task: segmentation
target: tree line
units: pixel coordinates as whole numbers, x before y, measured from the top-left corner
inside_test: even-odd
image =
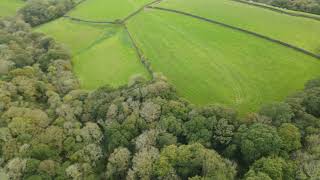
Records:
[[[262,3],[278,7],[283,8],[310,13],[316,14],[320,15],[320,0],[249,0],[252,1]]]
[[[231,179],[259,180],[316,179],[320,178],[320,79],[310,80],[305,86],[304,90],[281,101],[265,105],[256,113],[250,113],[243,117],[239,117],[236,111],[231,108],[215,105],[198,107],[180,98],[171,84],[170,85],[162,74],[154,74],[154,79],[150,82],[139,76],[132,77],[126,85],[116,88],[107,85],[92,91],[87,91],[80,88],[79,83],[72,70],[69,52],[53,39],[43,34],[32,31],[31,26],[20,17],[0,19],[0,179],[48,180],[53,179],[64,180],[71,179],[80,180],[101,179],[112,180],[119,179],[136,180],[140,179],[179,180],[188,179],[192,180]]]
[[[26,1],[26,5],[19,10],[18,15],[20,15],[24,21],[28,23],[32,26],[34,26],[39,25],[57,18],[62,16],[72,8],[76,5],[77,1],[75,0],[24,0]]]

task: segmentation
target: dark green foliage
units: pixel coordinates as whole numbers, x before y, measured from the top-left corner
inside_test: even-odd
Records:
[[[238,121],[236,118],[236,113],[232,110],[221,107],[215,106],[207,106],[197,110],[191,111],[189,119],[184,125],[184,133],[186,137],[189,142],[198,142],[202,144],[207,147],[213,147],[217,149],[223,149],[231,142],[234,132],[238,125]]]
[[[164,117],[160,119],[159,124],[159,128],[175,135],[176,136],[182,136],[183,130],[183,123],[181,119],[176,119],[176,117],[174,116],[167,116],[169,117]]]
[[[129,150],[125,148],[118,148],[109,156],[108,163],[106,171],[106,177],[109,179],[124,179],[126,175],[126,173],[130,165],[130,161],[131,155]]]
[[[105,136],[108,137],[107,142],[107,148],[109,152],[118,147],[124,146],[125,147],[129,145],[131,139],[135,137],[134,136],[133,132],[129,131],[127,130],[129,129],[124,129],[123,126],[122,126],[115,122],[109,125],[105,128],[105,132],[106,132]],[[136,130],[133,126],[131,130],[135,131]]]
[[[283,123],[278,129],[278,133],[282,141],[282,148],[287,152],[291,152],[300,148],[301,148],[301,135],[299,129],[292,124],[288,123]]]
[[[21,9],[19,13],[21,14],[24,20],[25,21],[31,25],[34,26],[44,23],[61,16],[64,14],[74,6],[74,4],[73,0],[29,0],[25,6]]]
[[[38,175],[34,175],[27,177],[26,180],[43,180],[42,176]]]
[[[251,170],[247,172],[245,178],[243,179],[250,180],[272,180],[268,175],[264,173],[259,171],[260,172],[251,171]]]
[[[71,71],[70,56],[66,50],[59,45],[52,39],[47,37],[42,34],[31,32],[29,25],[20,20],[10,19],[0,21],[0,39],[6,39],[4,44],[1,47],[0,55],[3,55],[0,63],[1,67],[5,66],[0,74],[7,74],[11,71],[11,76],[16,76],[21,74],[20,72],[14,75],[11,70],[22,67],[36,65],[33,71],[33,75],[27,77],[35,79],[43,79],[42,72],[38,72],[41,70],[45,72],[49,71],[49,77],[47,77],[57,88],[61,92],[66,93],[71,90],[78,87],[78,82]],[[40,84],[41,82],[34,82],[37,86],[38,91],[46,87]],[[24,32],[23,36],[16,32]]]
[[[281,180],[283,179],[288,180],[292,179],[291,180],[295,179],[295,167],[293,163],[291,162],[285,161],[284,159],[277,157],[269,157],[265,158],[262,158],[258,160],[251,166],[249,171],[246,175],[246,179],[251,179],[254,177],[259,177],[265,179]]]
[[[306,93],[305,91],[304,96],[302,104],[306,109],[306,112],[314,116],[319,118],[320,116],[320,87],[316,88],[314,88],[306,90]]]
[[[235,128],[236,127],[232,124],[226,119],[222,119],[215,121],[213,128],[213,133],[212,142],[213,146],[219,149],[226,147],[232,140],[234,134]]]
[[[40,163],[40,160],[34,159],[28,159],[26,163],[26,171],[25,169],[26,176],[36,174],[38,167]]]
[[[312,115],[307,113],[306,111],[306,107],[302,104],[304,96],[304,93],[301,93],[294,97],[290,97],[287,101],[289,103],[293,110],[295,114],[295,116],[293,119],[293,123],[300,129],[301,133],[302,136],[306,136],[309,134],[317,133],[320,132],[320,122],[317,118]]]
[[[264,156],[272,155],[276,155],[280,152],[282,144],[281,138],[279,136],[277,132],[276,128],[269,125],[258,123],[251,125],[248,127],[240,127],[239,133],[239,137],[240,139],[238,143],[244,160],[249,163],[251,163],[257,159],[258,159]]]
[[[305,146],[304,150],[299,151],[295,153],[295,159],[297,163],[298,167],[297,177],[301,179],[309,179],[307,178],[313,179],[317,179],[320,175],[320,160],[319,162],[320,153],[319,148],[320,150],[320,134],[312,134],[314,135],[307,136],[305,142]]]
[[[41,160],[44,160],[50,158],[54,158],[58,156],[58,152],[54,149],[49,147],[48,145],[44,144],[38,144],[33,146],[31,151],[30,152],[30,157],[33,158]]]
[[[205,177],[209,179],[233,179],[235,175],[235,169],[233,165],[229,161],[225,160],[218,155],[214,150],[205,149],[202,145],[198,144],[194,144],[190,145],[185,145],[177,147],[178,146],[172,145],[168,146],[163,149],[158,160],[156,162],[154,169],[154,174],[159,177],[172,178],[178,175],[184,179],[188,177],[200,176]]]
[[[188,116],[188,112],[189,112],[191,108],[188,103],[182,101],[170,100],[167,104],[166,106],[162,107],[162,111],[164,114],[168,114],[169,116],[174,117],[179,121],[182,120],[186,120]]]
[[[177,137],[169,133],[165,133],[167,132],[163,133],[160,133],[157,138],[157,143],[160,148],[160,149],[164,147],[169,145],[176,144],[177,142]]]
[[[305,85],[305,89],[310,89],[318,87],[320,87],[320,78],[316,79],[315,79],[308,81]]]
[[[213,125],[213,121],[216,120],[212,118],[208,119],[202,116],[195,116],[189,121],[185,123],[185,134],[189,142],[198,142],[202,144],[207,147],[210,147],[211,145],[211,141]]]
[[[15,63],[17,67],[21,67],[29,65],[32,65],[34,62],[33,58],[30,52],[25,51],[25,50],[20,47],[14,46],[14,44],[11,48],[14,52],[10,58],[7,60],[9,60]]]
[[[291,109],[291,108],[288,104],[284,103],[274,103],[266,105],[265,105],[261,108],[260,113],[260,114],[268,117],[271,118],[272,124],[276,126],[280,126],[283,123],[287,123],[291,122],[292,117],[293,119],[294,114]]]

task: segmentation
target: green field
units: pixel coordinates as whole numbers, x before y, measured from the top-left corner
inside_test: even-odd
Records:
[[[0,17],[8,16],[12,16],[16,14],[17,10],[20,8],[24,5],[24,2],[21,0],[0,0]]]
[[[248,5],[230,0],[167,0],[160,3],[161,7],[164,7],[178,10],[213,19],[221,22],[265,35],[305,49],[315,53],[320,54],[320,40],[319,36],[320,30],[320,21],[299,17],[295,17],[283,14],[266,9]]]
[[[196,104],[208,104],[216,102],[236,107],[241,113],[256,110],[261,104],[273,101],[281,100],[286,96],[302,88],[305,82],[309,79],[316,77],[320,74],[320,61],[316,59],[278,44],[261,39],[247,34],[197,20],[193,18],[171,13],[155,10],[149,10],[133,18],[129,23],[129,28],[140,47],[145,53],[150,60],[153,68],[157,71],[162,71],[176,87],[179,94]]]
[[[95,21],[113,21],[117,19],[121,19],[127,16],[138,9],[142,6],[148,3],[152,2],[152,0],[86,0],[86,1],[82,3],[78,6],[71,12],[67,15],[74,17]]]
[[[65,44],[65,46],[71,50],[73,57],[74,70],[80,80],[83,88],[88,89],[94,89],[105,84],[109,84],[116,87],[127,83],[130,77],[136,74],[140,74],[148,78],[149,76],[146,70],[140,62],[133,48],[128,36],[122,27],[105,25],[93,25],[75,22],[70,20],[61,18],[61,19],[46,24],[36,29],[36,31],[42,32],[54,37],[60,42]]]

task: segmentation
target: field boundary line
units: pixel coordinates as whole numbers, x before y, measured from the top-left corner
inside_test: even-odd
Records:
[[[77,2],[73,8],[71,9],[69,10],[71,10],[79,5],[84,2],[88,0],[82,0],[78,2]]]
[[[132,13],[127,16],[120,21],[123,23],[127,21],[131,18],[136,15],[144,9],[149,6],[153,5],[157,3],[159,3],[163,0],[155,0],[151,2],[144,5]]]
[[[259,34],[255,32],[250,31],[234,26],[230,25],[220,22],[210,19],[199,16],[185,12],[172,9],[164,8],[160,7],[148,6],[147,8],[170,12],[187,16],[204,21],[214,24],[218,25],[231,29],[245,33],[256,37],[270,41],[292,49],[296,51],[300,52],[318,59],[320,59],[320,55],[313,53],[302,48],[298,47],[295,46],[279,40],[274,39],[264,35]]]
[[[73,21],[83,22],[87,23],[96,24],[119,24],[119,23],[112,21],[94,21],[81,19],[73,17],[66,15],[65,15],[62,17],[67,18]]]
[[[292,16],[296,17],[300,17],[307,18],[315,20],[320,21],[320,15],[318,18],[317,16],[319,15],[313,14],[309,15],[305,14],[301,14],[298,12],[289,12],[278,7],[274,7],[267,5],[259,3],[246,1],[244,0],[231,0],[233,1],[245,4],[252,6],[254,6],[270,10],[276,12]],[[300,12],[303,13],[305,12]],[[292,9],[291,11],[293,11]]]
[[[124,27],[124,28],[128,35],[132,44],[133,45],[137,55],[140,61],[146,69],[151,76],[153,80],[154,78],[154,73],[151,67],[151,64],[147,59],[143,52],[139,47],[135,41],[128,28],[125,24]]]
[[[65,14],[67,14],[81,4],[86,1],[88,0],[80,0],[79,2],[75,3],[73,7],[66,12]]]

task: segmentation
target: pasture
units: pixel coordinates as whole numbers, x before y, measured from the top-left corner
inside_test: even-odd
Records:
[[[242,114],[255,111],[263,104],[275,101],[281,101],[285,97],[303,88],[305,82],[318,76],[320,72],[320,60],[312,57],[279,44],[242,32],[181,14],[146,8],[125,22],[134,40],[150,62],[153,70],[157,72],[162,72],[176,88],[179,95],[197,105],[202,105],[216,103],[222,104],[236,108]],[[116,87],[126,84],[131,76],[139,73],[150,79],[150,75],[140,61],[133,47],[133,43],[126,32],[123,24],[99,24],[75,21],[67,18],[61,18],[34,29],[52,36],[65,45],[72,53],[73,57],[74,71],[80,79],[83,89],[94,89],[107,83]],[[320,28],[320,21],[286,15],[265,9],[227,0],[167,0],[155,6],[173,9],[190,13],[264,35],[307,50],[316,53],[320,53],[320,40],[318,36]],[[87,0],[68,13],[68,16],[91,21],[112,21],[125,18],[146,4],[153,2],[149,0]]]
[[[201,104],[219,103],[234,107],[242,113],[256,110],[261,104],[274,101],[280,101],[286,96],[302,88],[306,81],[319,75],[320,71],[320,61],[316,59],[278,44],[227,28],[201,21],[193,18],[171,13],[151,9],[138,15],[129,22],[129,28],[141,49],[143,49],[146,56],[150,59],[153,69],[164,73],[168,78],[176,87],[179,94],[194,103]]]
[[[186,12],[218,21],[244,29],[268,36],[269,37],[288,43],[307,50],[320,55],[320,40],[319,36],[320,28],[320,21],[301,17],[296,17],[276,12],[266,9],[237,2],[230,0],[166,0],[161,2],[159,6]]]
[[[51,22],[37,28],[36,31],[45,33],[57,39],[57,41],[64,44],[71,51],[73,56],[72,60],[74,68],[73,68],[81,83],[83,88],[91,90],[106,84],[116,87],[126,84],[131,76],[138,74],[145,76],[148,80],[149,75],[138,58],[131,42],[128,36],[122,27],[111,25],[95,25],[72,21],[68,19],[62,18],[61,19]]]
[[[11,16],[16,14],[17,10],[23,6],[24,4],[25,3],[21,0],[1,0],[0,3],[0,17]]]

